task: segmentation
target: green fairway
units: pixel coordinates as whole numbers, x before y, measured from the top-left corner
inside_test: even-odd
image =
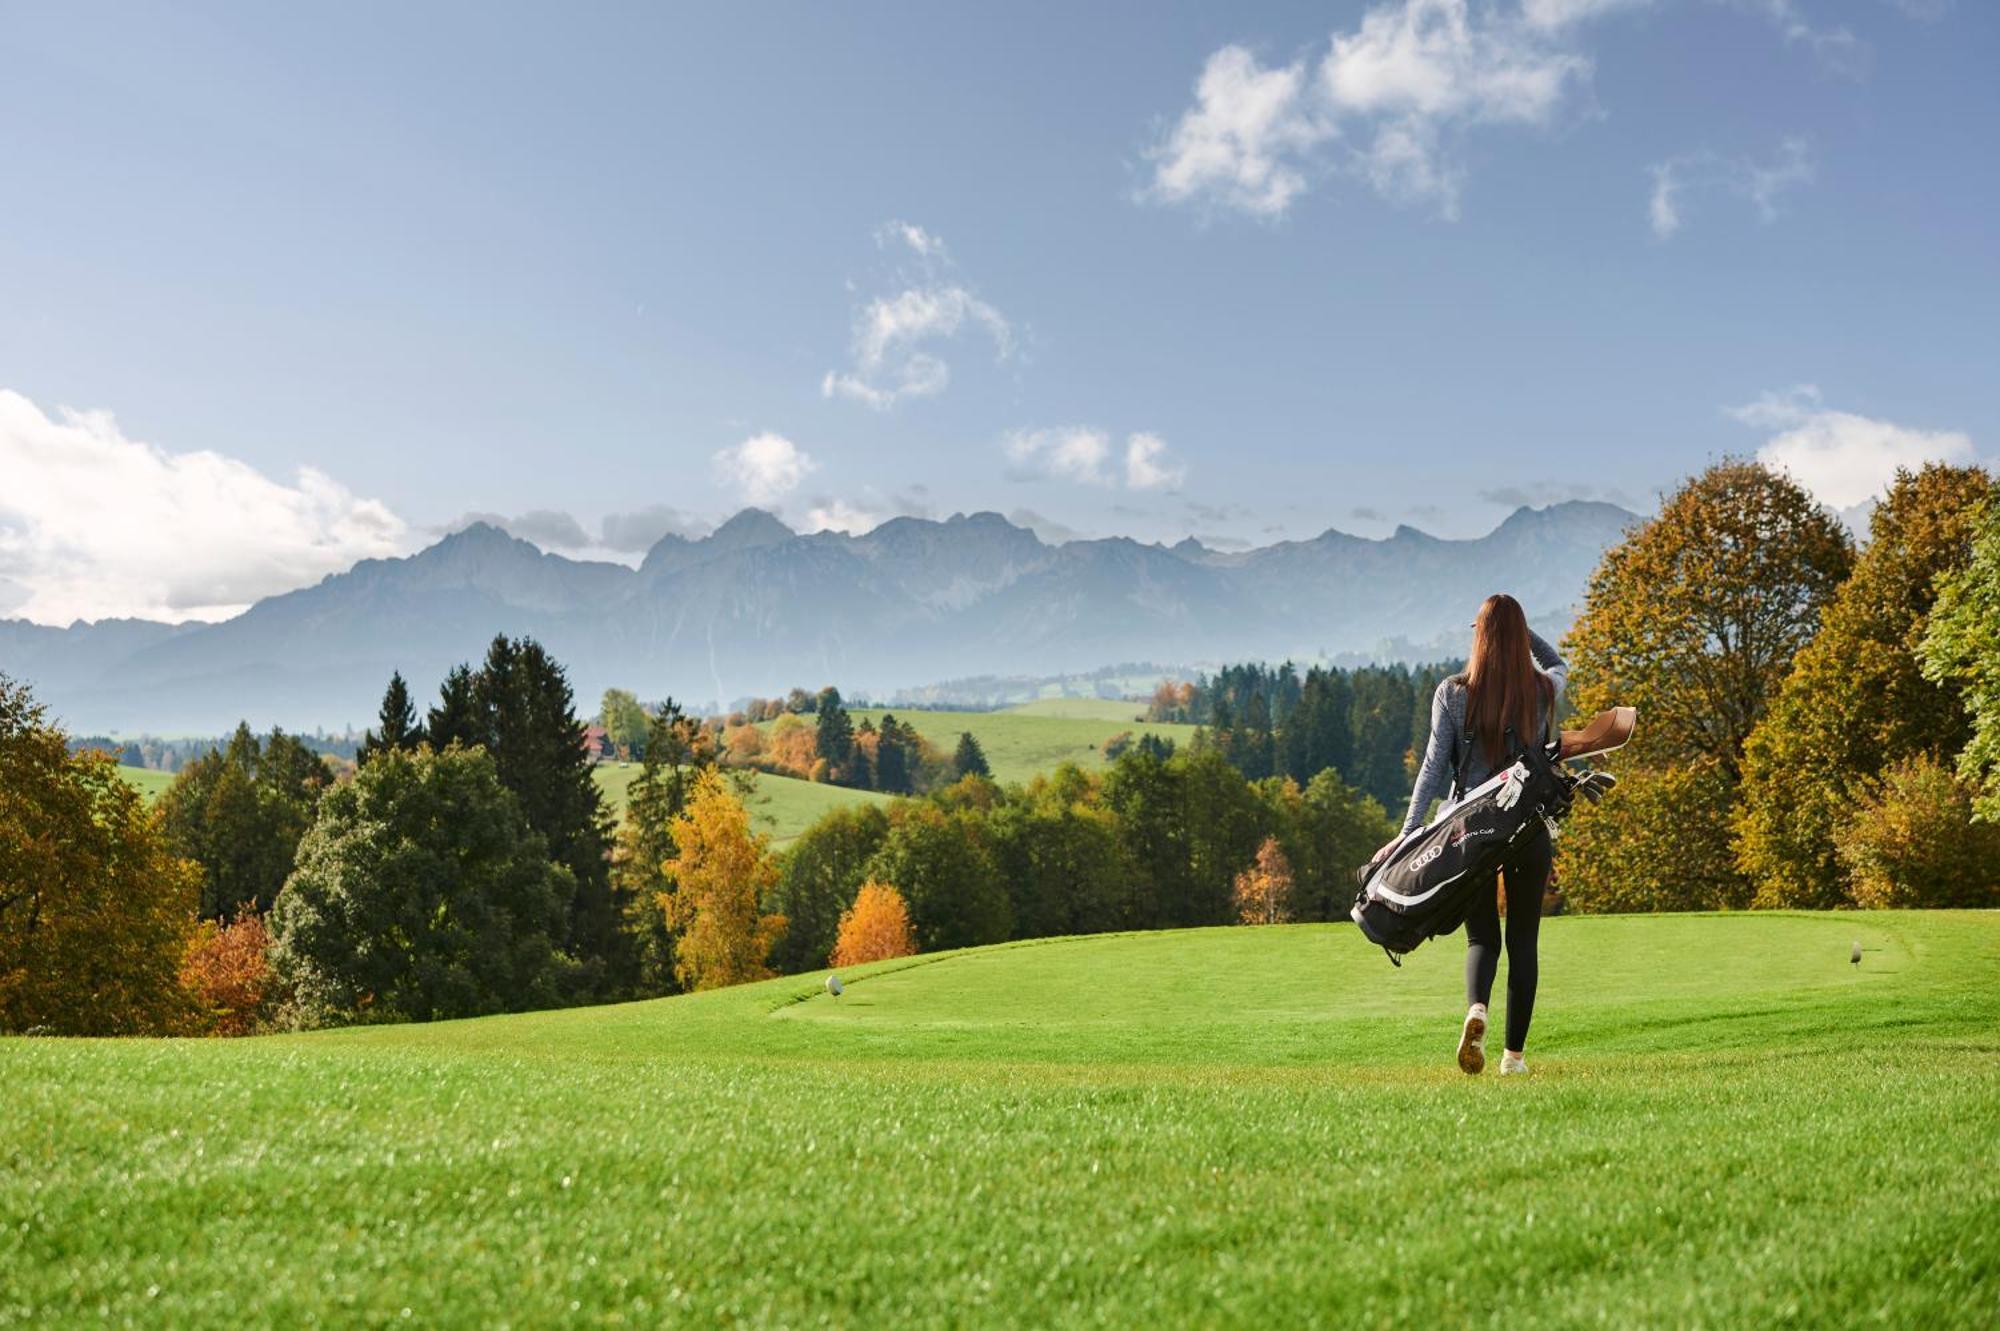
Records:
[[[837,807],[858,803],[887,803],[892,797],[885,794],[811,782],[767,773],[755,773],[753,791],[745,798],[756,828],[770,836],[774,846],[785,846],[825,813]],[[642,765],[636,762],[627,764],[601,764],[593,772],[610,810],[622,816],[631,784],[642,773]]]
[[[1063,699],[1031,703],[1001,711],[987,712],[922,711],[895,709],[854,709],[855,724],[865,717],[879,724],[884,712],[891,712],[949,755],[962,732],[972,732],[983,748],[996,780],[1003,783],[1025,781],[1068,760],[1086,768],[1104,766],[1104,741],[1129,730],[1135,738],[1148,732],[1185,746],[1195,734],[1195,726],[1139,722],[1145,704],[1134,702]]]
[[[356,1323],[714,1325],[1794,1325],[1991,1326],[2000,1241],[2000,915],[1912,914],[1563,918],[1544,925],[1543,991],[1527,1079],[1465,1078],[1452,1067],[1463,944],[1449,938],[1395,970],[1344,925],[1212,930],[1049,941],[894,962],[852,973],[839,1001],[809,975],[682,999],[456,1023],[226,1042],[0,1040],[0,1325]]]

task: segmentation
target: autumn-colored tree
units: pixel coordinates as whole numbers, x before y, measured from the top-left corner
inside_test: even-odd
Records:
[[[852,906],[841,914],[836,943],[828,963],[835,967],[845,967],[917,954],[917,945],[904,898],[894,887],[870,880],[861,887]]]
[[[1974,821],[1971,785],[1931,755],[1920,755],[1896,763],[1863,788],[1856,810],[1835,832],[1836,851],[1850,878],[1853,903],[1866,908],[1988,908],[2000,906],[2000,824]]]
[[[1739,776],[1742,749],[1853,563],[1852,543],[1841,525],[1795,482],[1756,463],[1729,460],[1711,467],[1667,498],[1659,513],[1606,553],[1588,583],[1583,611],[1568,637],[1571,702],[1584,715],[1618,704],[1638,707],[1641,730],[1620,761],[1639,764],[1711,758],[1732,783]]]
[[[269,936],[261,917],[247,910],[226,926],[203,920],[192,939],[180,971],[181,983],[190,993],[196,1010],[193,1027],[198,1032],[230,1037],[251,1034],[263,1019],[272,988],[272,977],[267,955]]]
[[[1556,878],[1571,909],[1586,913],[1682,911],[1738,908],[1749,904],[1750,886],[1737,871],[1730,842],[1729,822],[1735,786],[1713,757],[1648,767],[1627,766],[1615,791],[1598,805],[1579,800],[1556,843]]]
[[[724,733],[724,746],[730,763],[739,766],[748,766],[765,753],[766,747],[763,734],[754,724],[740,724],[726,729]]]
[[[1292,869],[1276,837],[1267,837],[1260,847],[1252,865],[1235,876],[1233,898],[1239,922],[1247,925],[1288,923],[1291,919]]]
[[[1957,759],[1959,774],[1975,787],[1974,813],[1983,821],[2000,822],[2000,496],[1989,500],[1978,519],[1973,554],[1966,567],[1943,580],[1920,650],[1925,678],[1959,688],[1972,733]]]
[[[695,991],[770,978],[769,954],[787,926],[783,916],[762,914],[759,903],[778,878],[763,834],[752,832],[748,810],[718,773],[705,772],[697,776],[691,800],[670,828],[677,852],[672,868],[674,889],[661,895],[668,922],[676,934],[675,971],[684,986]]]
[[[0,1030],[19,1032],[38,1028],[66,1036],[164,1033],[183,1027],[190,1006],[177,974],[194,921],[200,875],[198,867],[174,854],[139,793],[120,779],[110,755],[69,753],[67,740],[24,687],[0,675]]]
[[[787,711],[774,722],[767,738],[766,756],[770,765],[779,771],[810,780],[817,758],[814,729],[794,714]]]
[[[1920,755],[1949,762],[1972,734],[1956,682],[1923,679],[1915,650],[1925,634],[1937,580],[1965,567],[1970,559],[1977,514],[1992,485],[1983,470],[1933,464],[1916,473],[1901,472],[1872,516],[1870,539],[1744,750],[1742,801],[1735,823],[1738,863],[1756,887],[1756,905],[1825,908],[1851,902],[1847,871],[1835,849],[1836,833],[1861,788],[1889,764]]]

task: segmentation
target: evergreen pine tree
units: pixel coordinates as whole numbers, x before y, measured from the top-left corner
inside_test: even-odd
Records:
[[[584,968],[580,979],[587,990],[613,990],[630,982],[630,952],[610,885],[607,855],[611,829],[584,742],[584,725],[574,712],[572,691],[562,668],[533,638],[511,640],[501,635],[493,640],[482,668],[472,678],[474,700],[489,729],[488,742],[500,780],[517,797],[529,826],[547,839],[549,859],[570,869],[575,882],[564,943]]]
[[[477,700],[473,674],[467,665],[452,667],[441,687],[439,702],[429,710],[423,731],[433,747],[441,750],[455,741],[466,746],[487,744],[490,737]]]
[[[413,750],[424,741],[423,729],[417,724],[415,710],[405,681],[399,672],[393,672],[380,708],[377,728],[366,733],[357,753],[357,762],[365,762],[375,754],[388,749]]]
[[[849,715],[836,689],[828,688],[819,693],[817,703],[816,753],[829,765],[829,779],[840,784],[848,784],[855,756],[854,729]]]
[[[992,775],[990,765],[977,738],[970,731],[961,732],[954,755],[954,769],[959,777],[974,775],[990,779]]]
[[[885,714],[880,728],[874,777],[874,789],[897,794],[911,794],[910,759],[913,744],[913,733],[896,721],[892,714]]]

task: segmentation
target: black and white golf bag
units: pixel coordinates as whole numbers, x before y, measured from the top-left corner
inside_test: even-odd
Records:
[[[1362,886],[1350,913],[1366,939],[1382,947],[1395,964],[1426,940],[1457,931],[1470,911],[1473,893],[1516,841],[1539,825],[1554,833],[1579,793],[1594,801],[1614,783],[1608,773],[1573,773],[1560,765],[1561,737],[1524,747],[1510,728],[1505,740],[1516,761],[1498,775],[1447,804],[1432,822],[1407,834],[1385,854],[1356,873]]]

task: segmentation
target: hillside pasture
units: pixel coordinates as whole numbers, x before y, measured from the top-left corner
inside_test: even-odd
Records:
[[[1067,761],[1087,769],[1105,766],[1104,743],[1118,734],[1129,730],[1135,739],[1149,732],[1184,746],[1194,738],[1195,726],[1141,722],[1135,719],[1145,711],[1142,703],[1057,698],[993,712],[929,711],[869,708],[852,711],[857,726],[864,717],[879,725],[884,714],[893,713],[901,723],[912,724],[923,737],[948,754],[954,750],[961,732],[971,732],[983,748],[996,780],[1003,783],[1024,782]]]

